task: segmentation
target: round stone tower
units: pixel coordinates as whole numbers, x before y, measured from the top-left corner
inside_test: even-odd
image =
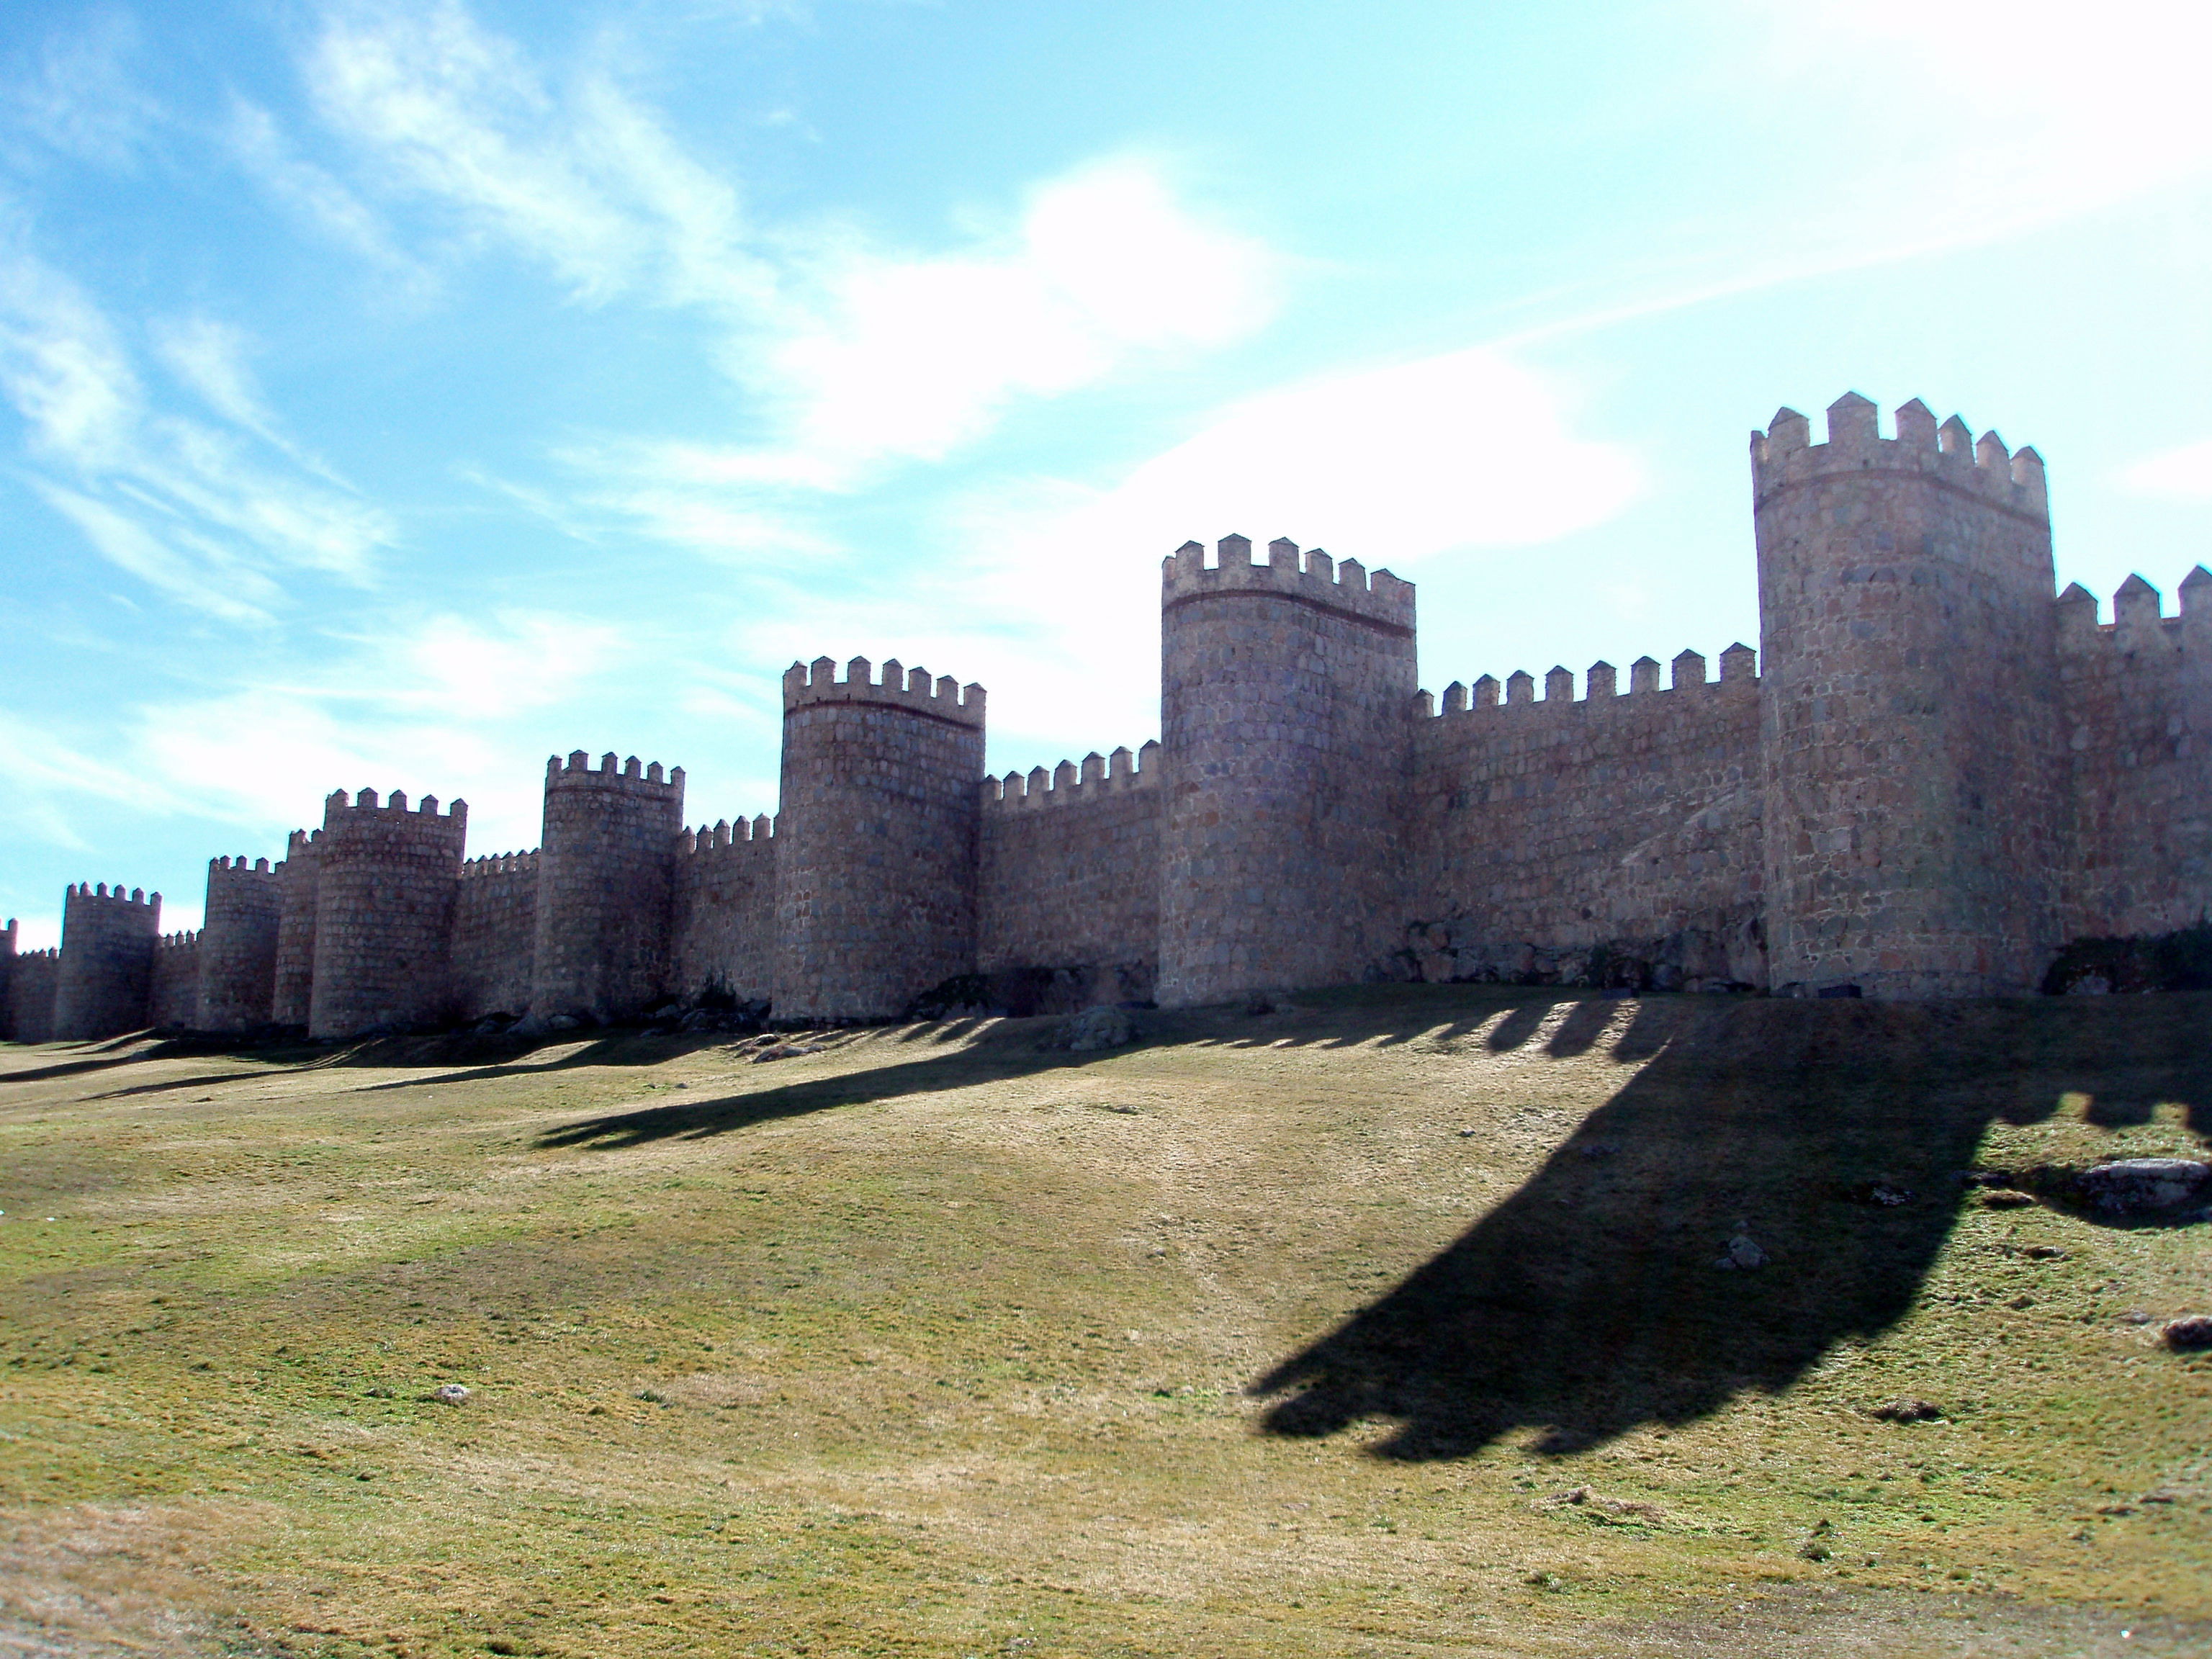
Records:
[[[2060,758],[2055,700],[2053,567],[2043,464],[2031,448],[2010,456],[1994,432],[1973,438],[1956,416],[1941,428],[1917,399],[1897,411],[1895,439],[1879,437],[1875,405],[1851,393],[1828,410],[1828,442],[1811,446],[1806,418],[1785,408],[1752,444],[1762,634],[1765,896],[1771,981],[1778,990],[1899,998],[2002,994],[2033,988],[2057,941]]]
[[[466,804],[458,800],[441,816],[435,796],[426,796],[413,811],[400,791],[380,806],[376,792],[364,789],[351,803],[343,789],[328,796],[318,863],[312,991],[307,1024],[311,1036],[343,1037],[380,1026],[405,1027],[436,1020],[447,1011],[450,938],[465,836]]]
[[[985,724],[984,689],[887,661],[878,684],[866,658],[853,659],[842,682],[827,657],[786,672],[781,810],[775,835],[776,950],[772,992],[773,1016],[780,1020],[880,1019],[897,1016],[917,994],[975,967],[975,891]]]
[[[148,1024],[155,951],[160,934],[161,896],[80,883],[65,889],[64,918],[55,994],[52,1035],[55,1041],[94,1040],[137,1030]]]
[[[565,1012],[607,1022],[633,1016],[665,993],[671,951],[673,866],[683,817],[684,773],[678,767],[665,776],[659,762],[645,768],[632,756],[619,771],[611,752],[592,769],[584,750],[548,759],[532,974],[531,1017],[538,1022]]]
[[[264,857],[249,867],[244,856],[217,858],[210,861],[204,920],[198,943],[199,997],[197,1025],[211,1032],[243,1032],[270,1023],[282,902],[281,878]]]
[[[276,868],[279,894],[279,917],[270,1013],[271,1024],[305,1029],[311,1012],[318,889],[323,830],[295,830],[289,834],[287,857]]]
[[[1262,990],[1355,981],[1400,941],[1402,796],[1408,768],[1416,690],[1414,588],[1382,570],[1370,579],[1360,564],[1276,540],[1256,567],[1247,538],[1232,535],[1218,544],[1218,564],[1208,568],[1201,545],[1189,542],[1164,562],[1162,711],[1166,819],[1163,851],[1158,1000],[1164,1006],[1199,1005]]]

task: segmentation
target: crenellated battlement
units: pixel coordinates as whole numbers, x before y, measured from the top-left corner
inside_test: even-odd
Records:
[[[1207,564],[1205,548],[1196,541],[1188,542],[1163,561],[1163,609],[1219,594],[1273,593],[1368,624],[1410,635],[1414,627],[1415,587],[1382,568],[1370,574],[1358,559],[1336,561],[1320,549],[1302,550],[1285,538],[1269,543],[1266,563],[1254,563],[1249,538],[1232,533],[1217,543],[1214,562]]]
[[[158,891],[149,895],[142,889],[131,889],[127,896],[119,883],[111,890],[107,883],[96,884],[76,884],[65,887],[65,902],[76,906],[103,906],[113,909],[143,909],[158,911],[162,896]]]
[[[460,867],[460,878],[465,881],[498,877],[534,876],[538,866],[539,854],[536,849],[485,855],[464,860]]]
[[[1573,672],[1557,665],[1545,674],[1542,698],[1536,696],[1534,678],[1526,671],[1516,671],[1503,682],[1486,673],[1468,686],[1455,681],[1445,688],[1439,701],[1425,690],[1417,694],[1413,711],[1417,719],[1442,718],[1522,707],[1547,709],[1623,707],[1628,699],[1684,691],[1754,691],[1758,684],[1757,653],[1740,641],[1721,652],[1719,680],[1708,679],[1706,658],[1688,649],[1673,658],[1671,685],[1662,689],[1662,664],[1647,655],[1631,665],[1629,686],[1620,690],[1616,667],[1601,659],[1584,672],[1584,694],[1577,699]]]
[[[838,679],[835,660],[824,655],[809,665],[795,662],[785,672],[782,684],[786,714],[806,705],[838,702],[902,708],[980,729],[985,722],[985,689],[974,682],[961,687],[952,676],[940,677],[933,681],[927,668],[907,669],[896,659],[885,660],[878,680],[870,659],[854,656],[846,665],[846,678]]]
[[[186,930],[157,935],[155,946],[158,951],[173,951],[188,949],[196,949],[200,942],[203,930]]]
[[[660,762],[642,765],[634,754],[619,763],[613,751],[604,753],[596,767],[591,764],[587,752],[580,749],[565,757],[549,756],[545,782],[548,790],[583,788],[618,790],[651,799],[681,800],[685,776],[683,767],[669,768],[665,775]]]
[[[1003,812],[1077,805],[1136,790],[1158,788],[1161,778],[1160,744],[1152,739],[1134,753],[1121,746],[1104,757],[1092,750],[1079,764],[1064,759],[1049,773],[1040,766],[1025,775],[1012,770],[1002,777],[986,777],[980,785],[986,811]]]
[[[325,798],[325,830],[334,829],[342,822],[359,822],[372,816],[387,821],[410,817],[434,822],[440,817],[438,797],[427,794],[410,810],[405,791],[392,791],[380,805],[377,790],[364,787],[350,798],[344,789],[336,790]],[[464,800],[455,799],[443,816],[453,826],[465,826],[468,807]]]
[[[764,813],[751,819],[720,820],[711,825],[701,825],[695,830],[687,828],[679,833],[677,844],[679,856],[703,856],[731,850],[770,852],[775,836],[775,820]]]
[[[1876,405],[1857,393],[1850,392],[1826,410],[1827,442],[1813,445],[1808,417],[1786,406],[1778,410],[1766,430],[1751,433],[1755,506],[1776,490],[1841,474],[1872,472],[1921,477],[1972,492],[1995,505],[2048,520],[2047,486],[2042,458],[2032,447],[2010,453],[1994,429],[1976,439],[1967,424],[1955,414],[1939,427],[1931,410],[1917,398],[1894,412],[1894,438],[1880,436]]]
[[[2100,623],[2099,599],[2078,582],[2072,583],[2054,599],[2057,643],[2061,653],[2074,657],[2100,650],[2135,653],[2147,650],[2203,652],[2212,646],[2212,572],[2199,563],[2184,578],[2179,587],[2180,609],[2176,615],[2165,615],[2161,593],[2138,574],[2131,574],[2113,595],[2112,620]]]

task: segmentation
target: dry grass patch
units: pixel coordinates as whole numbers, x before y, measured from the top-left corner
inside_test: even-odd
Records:
[[[2212,1644],[2211,1361],[2159,1348],[2156,1320],[2212,1306],[2201,1227],[2129,1228],[1961,1182],[1960,1172],[2201,1149],[2212,1100],[2201,997],[1902,1008],[1398,988],[1310,995],[1282,1014],[1152,1016],[1139,1048],[1071,1056],[1018,1021],[859,1032],[817,1054],[756,1065],[729,1047],[618,1034],[557,1046],[434,1039],[277,1054],[177,1054],[147,1045],[0,1050],[0,1485],[13,1524],[5,1616],[62,1652],[276,1650],[310,1654],[1397,1655],[1464,1653],[2189,1653]],[[1717,1268],[1737,1234],[1758,1242],[1765,1267]],[[1871,1416],[1907,1397],[1939,1415]]]

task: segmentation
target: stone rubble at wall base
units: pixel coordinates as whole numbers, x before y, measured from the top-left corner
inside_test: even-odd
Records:
[[[13,923],[0,936],[0,1032],[19,1042],[96,1038],[156,1024],[222,1034],[580,1030],[615,1022],[697,1031],[1231,1003],[1312,986],[1388,981],[1901,998],[2212,987],[2212,572],[2191,571],[2173,617],[2140,576],[2119,588],[2109,623],[2080,586],[2056,594],[2042,459],[1908,403],[1883,439],[1873,405],[1853,393],[1830,407],[1826,444],[1788,409],[1751,440],[1762,647],[1631,664],[1529,673],[1419,689],[1413,586],[1291,542],[1186,544],[1163,563],[1162,741],[1000,779],[983,776],[984,690],[893,661],[795,664],[787,674],[781,813],[685,828],[683,769],[575,752],[549,763],[540,848],[465,859],[465,807],[338,790],[280,861],[211,860],[204,929],[162,936],[159,895],[72,885],[59,951],[17,952]]]

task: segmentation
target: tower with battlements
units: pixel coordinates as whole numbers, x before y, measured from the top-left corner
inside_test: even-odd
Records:
[[[538,854],[531,1013],[538,1021],[564,1014],[602,1021],[633,1017],[665,994],[673,919],[673,876],[678,835],[683,827],[684,771],[679,766],[665,775],[659,761],[643,768],[634,756],[618,769],[615,754],[605,753],[595,769],[580,750],[547,762],[541,849]]]
[[[314,1036],[342,1036],[383,1027],[401,1029],[441,1018],[449,1006],[451,937],[465,833],[466,804],[457,800],[442,814],[436,796],[426,796],[410,811],[404,793],[395,791],[380,805],[376,790],[364,789],[350,800],[343,789],[327,797],[318,869],[313,975],[307,1028]]]
[[[1403,826],[1416,677],[1413,587],[1380,570],[1370,581],[1362,565],[1278,539],[1255,566],[1248,539],[1224,538],[1210,566],[1200,544],[1189,542],[1164,562],[1162,598],[1162,717],[1165,811],[1161,854],[1158,999],[1166,1006],[1215,1001],[1255,991],[1352,980],[1395,942],[1403,880]]]
[[[160,936],[161,896],[86,883],[66,889],[58,971],[55,985],[52,1032],[57,1040],[94,1040],[140,1029],[149,1024],[155,944]]]
[[[893,1018],[921,992],[975,969],[980,787],[984,768],[985,697],[982,688],[887,660],[878,680],[867,658],[853,658],[842,680],[827,657],[786,671],[781,795],[776,836],[775,938],[772,1001],[779,1017],[830,1020]]]
[[[264,857],[249,865],[243,855],[210,860],[204,923],[198,944],[197,1028],[212,1032],[245,1032],[271,1023],[281,921],[282,877]]]
[[[1897,411],[1894,437],[1878,434],[1875,406],[1854,392],[1830,407],[1826,443],[1813,445],[1805,417],[1784,409],[1752,444],[1765,676],[1760,734],[1765,779],[1765,917],[1771,982],[1890,997],[1990,994],[2033,987],[2058,941],[2062,818],[2051,547],[2043,464],[2032,448],[2012,456],[1993,432],[1977,441],[1957,416],[1943,425],[1917,399]]]

